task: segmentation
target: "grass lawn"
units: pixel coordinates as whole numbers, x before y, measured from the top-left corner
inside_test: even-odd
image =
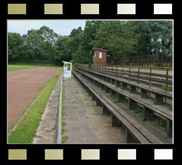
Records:
[[[33,105],[25,116],[18,125],[15,130],[15,131],[12,132],[8,138],[8,143],[19,144],[32,144],[33,140],[34,136],[35,138],[36,131],[39,125],[40,120],[41,122],[41,117],[43,114],[48,101],[51,94],[57,83],[59,77],[62,71],[62,68],[60,68],[60,69],[55,75],[55,77],[48,82],[49,84],[44,91]]]
[[[18,64],[11,64],[13,65],[8,65],[8,71],[16,70],[23,69],[28,69],[35,68],[40,66],[49,67],[60,67],[60,66],[48,64],[22,64],[16,65]]]
[[[8,71],[16,70],[23,69],[29,69],[37,67],[37,66],[21,65],[8,65]]]

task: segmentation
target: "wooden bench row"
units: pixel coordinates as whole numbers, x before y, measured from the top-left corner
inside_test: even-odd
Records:
[[[111,113],[112,125],[113,127],[120,126],[118,127],[122,126],[125,130],[127,143],[134,143],[151,144],[149,143],[157,144],[161,144],[163,143],[159,140],[146,129],[118,107],[114,105],[114,103],[108,99],[108,98],[103,95],[99,94],[96,89],[85,80],[79,76],[74,72],[73,71],[74,76],[78,79],[85,89],[89,91],[89,95],[93,96],[92,97],[92,100],[95,100],[97,105],[98,106],[102,106],[103,110],[103,114],[108,114],[109,112]]]
[[[154,107],[154,105],[150,103],[146,103],[145,100],[146,99],[140,98],[140,99],[131,93],[127,93],[127,92],[117,88],[110,84],[103,81],[99,79],[82,72],[83,71],[77,70],[80,73],[88,78],[96,84],[96,85],[100,87],[106,91],[106,93],[110,93],[112,94],[116,93],[118,95],[118,99],[122,102],[124,102],[125,97],[127,97],[129,101],[129,105],[128,103],[129,109],[135,108],[137,106],[137,102],[138,103],[142,105],[143,105],[143,109],[146,121],[147,119],[150,120],[154,115],[154,113],[156,113],[166,118],[167,124],[167,136],[171,138],[172,136],[172,112],[166,109],[162,108],[160,107],[162,106],[156,105]]]
[[[101,73],[118,77],[122,77],[122,78],[134,81],[145,83],[149,83],[150,87],[151,85],[152,84],[158,86],[164,86],[164,85],[168,87],[172,87],[172,82],[173,76],[168,74],[168,70],[166,74],[152,73],[152,68],[150,68],[150,72],[141,72],[138,67],[138,71],[134,71],[130,70],[131,68],[129,67],[129,70],[122,69],[119,69],[118,66],[115,70],[112,66],[112,68],[97,66],[93,66],[91,70],[92,71]],[[88,66],[86,65],[80,65],[76,67],[78,67],[82,69],[88,70]],[[165,91],[167,92],[167,88]]]
[[[131,82],[129,82],[120,78],[108,75],[106,75],[101,73],[90,71],[86,71],[92,74],[93,75],[95,75],[103,80],[108,81],[106,82],[111,82],[113,85],[114,83],[118,84],[122,83],[123,85],[123,89],[125,90],[127,89],[127,85],[130,85],[131,87],[131,93],[136,92],[136,88],[139,88],[141,92],[141,96],[142,98],[147,97],[147,93],[150,92],[151,92],[155,94],[155,101],[157,105],[163,104],[163,98],[165,98],[166,97],[171,99],[172,101],[172,94],[166,93],[161,91],[155,90],[145,86],[141,85]]]
[[[138,71],[132,71],[116,69],[110,69],[109,71],[102,69],[104,70],[100,69],[94,69],[96,70],[91,70],[94,71],[99,72],[105,74],[113,75],[119,77],[126,77],[126,78],[130,77],[130,78],[132,77],[137,79],[139,78],[141,80],[145,80],[152,81],[162,84],[166,84],[166,77],[167,79],[167,83],[168,85],[172,85],[172,75],[170,75],[166,76],[166,74],[162,74],[146,72],[142,72],[140,71],[138,76]]]

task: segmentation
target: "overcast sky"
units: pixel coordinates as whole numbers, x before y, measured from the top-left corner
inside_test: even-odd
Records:
[[[21,35],[26,34],[27,34],[28,30],[35,29],[37,30],[38,29],[44,25],[52,29],[59,35],[69,35],[71,31],[75,28],[79,28],[77,27],[81,26],[83,30],[85,26],[85,20],[8,20],[8,32],[15,32],[21,34]]]

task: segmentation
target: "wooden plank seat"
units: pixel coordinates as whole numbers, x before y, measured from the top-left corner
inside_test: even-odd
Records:
[[[142,95],[144,94],[142,93],[151,92],[155,94],[155,98],[156,104],[160,105],[161,104],[163,103],[163,97],[167,97],[171,99],[172,99],[172,94],[157,90],[155,90],[152,88],[147,87],[143,85],[134,83],[135,82],[129,82],[120,78],[112,76],[107,74],[107,75],[101,73],[90,71],[89,72],[96,75],[101,75],[101,76],[106,78],[102,80],[106,80],[107,82],[111,82],[113,85],[114,83],[113,84],[114,80],[117,84],[119,82],[123,84],[123,89],[125,90],[127,89],[127,85],[130,85],[132,89],[133,88],[139,88],[141,92],[141,97],[147,97],[147,94]]]

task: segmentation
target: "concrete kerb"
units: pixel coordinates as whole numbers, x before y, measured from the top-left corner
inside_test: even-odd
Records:
[[[63,76],[63,72],[60,77],[62,77],[61,80],[61,88],[60,92],[59,105],[57,117],[58,117],[57,123],[58,121],[58,126],[56,131],[57,133],[57,137],[56,142],[57,144],[61,144],[62,142],[62,119],[61,121],[62,117],[62,93],[63,81],[64,77]]]
[[[47,103],[44,113],[41,118],[42,120],[40,123],[38,128],[37,129],[36,134],[37,136],[41,136],[43,138],[39,138],[35,137],[33,141],[33,144],[53,144],[57,143],[58,127],[58,116],[59,102],[58,100],[61,89],[61,83],[60,83],[62,79],[62,75],[60,75],[57,84],[51,94]]]

